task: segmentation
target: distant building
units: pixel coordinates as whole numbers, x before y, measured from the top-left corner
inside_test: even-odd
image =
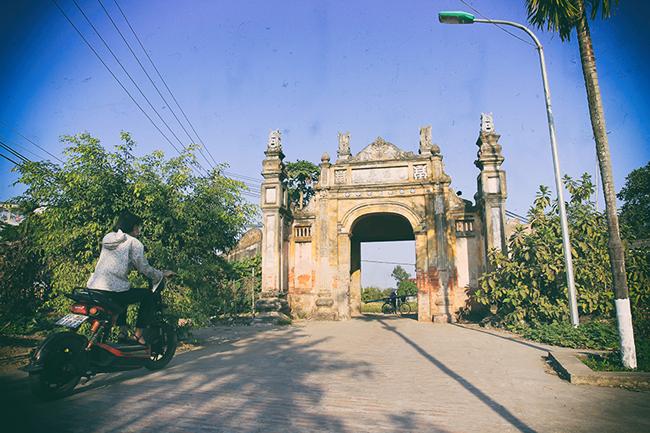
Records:
[[[224,255],[229,262],[242,260],[247,258],[251,258],[261,254],[262,238],[262,232],[261,228],[257,227],[251,229],[244,233],[235,247]]]
[[[18,206],[14,204],[8,203],[0,203],[0,222],[11,225],[16,226],[20,224],[26,217],[18,211]]]

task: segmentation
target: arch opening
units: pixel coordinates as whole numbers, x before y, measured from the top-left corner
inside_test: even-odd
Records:
[[[376,302],[370,303],[365,301],[388,298],[393,290],[398,288],[398,282],[393,278],[392,273],[396,265],[405,261],[412,262],[414,266],[401,266],[414,272],[407,277],[415,278],[415,234],[410,221],[403,215],[391,212],[373,212],[358,216],[352,223],[350,229],[350,311],[352,315],[360,315],[364,313],[381,313],[382,302]],[[374,284],[364,287],[362,281],[362,272],[372,272]],[[413,311],[412,318],[417,318],[417,311],[416,292],[410,294],[409,300]],[[405,253],[410,249],[411,253]]]
[[[351,239],[361,242],[402,241],[415,239],[413,229],[409,221],[404,216],[394,213],[369,213],[361,216],[354,221],[351,230]]]

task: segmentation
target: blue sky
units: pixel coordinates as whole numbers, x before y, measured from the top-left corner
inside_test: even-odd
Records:
[[[283,147],[288,160],[303,159],[319,162],[322,152],[336,153],[337,131],[350,131],[352,151],[358,151],[379,135],[406,150],[417,150],[419,126],[432,124],[434,141],[440,145],[453,187],[471,199],[476,189],[475,146],[481,112],[492,112],[501,137],[509,186],[508,209],[524,214],[540,184],[553,185],[552,166],[538,60],[534,48],[490,25],[444,26],[435,19],[438,10],[468,10],[459,0],[397,2],[361,0],[210,1],[206,0],[170,1],[118,0],[215,159],[229,163],[233,172],[258,177],[269,129],[283,130]],[[116,144],[121,129],[131,132],[143,154],[156,148],[175,153],[110,76],[50,0],[4,0],[0,6],[0,139],[41,153],[5,125],[23,133],[58,156],[61,152],[60,135],[88,131],[107,145]],[[626,174],[650,160],[650,134],[645,124],[650,117],[648,48],[649,30],[643,19],[650,11],[648,3],[624,1],[613,19],[591,23],[606,116],[617,191],[622,187]],[[536,31],[545,47],[563,173],[577,176],[586,171],[595,174],[596,160],[576,39],[563,44],[557,35]],[[96,0],[77,0],[171,126],[175,122],[126,49]],[[488,17],[526,22],[524,0],[467,1]],[[107,60],[111,60],[70,0],[57,0]],[[18,193],[9,162],[1,160],[0,201]],[[404,249],[385,246],[366,253],[364,258],[403,261]],[[112,0],[102,0],[115,17],[119,16]]]

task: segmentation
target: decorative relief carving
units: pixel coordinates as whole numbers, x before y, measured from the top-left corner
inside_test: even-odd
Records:
[[[413,178],[417,180],[418,179],[425,179],[428,177],[427,172],[427,167],[424,163],[420,165],[414,165],[413,168]]]
[[[493,117],[492,113],[482,113],[481,116],[481,132],[484,133],[493,133],[495,129],[494,128]]]
[[[398,159],[396,160],[413,158],[416,156],[411,152],[406,152],[401,150],[393,144],[386,141],[379,136],[375,141],[371,143],[362,150],[355,156],[350,158],[351,161],[370,161],[391,160]]]
[[[280,130],[272,130],[269,135],[267,149],[267,151],[275,151],[273,152],[281,151],[281,134]]]
[[[455,223],[456,237],[467,237],[474,236],[474,221],[470,219],[465,220],[457,220]]]
[[[404,166],[400,167],[388,167],[366,168],[353,169],[351,175],[351,182],[354,184],[374,184],[381,183],[400,182],[408,180],[408,166]]]
[[[420,128],[420,134],[419,153],[423,155],[427,155],[431,153],[432,141],[432,127],[429,125],[424,127]]]
[[[346,183],[347,177],[347,170],[335,170],[335,184],[342,184]]]
[[[339,132],[338,135],[338,148],[337,155],[339,159],[343,160],[347,159],[351,156],[350,143],[349,145],[350,139],[350,133],[348,132],[343,133]]]

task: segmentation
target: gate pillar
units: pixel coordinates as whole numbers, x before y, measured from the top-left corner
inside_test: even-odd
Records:
[[[287,251],[291,217],[288,204],[288,195],[282,182],[286,175],[283,161],[284,155],[282,151],[280,130],[275,130],[270,133],[264,160],[262,174],[264,178],[261,187],[261,206],[263,222],[262,245],[262,282],[260,298],[256,304],[256,308],[260,313],[260,319],[276,318],[289,313],[288,304],[286,299],[288,278],[287,272],[288,268],[288,251]]]

